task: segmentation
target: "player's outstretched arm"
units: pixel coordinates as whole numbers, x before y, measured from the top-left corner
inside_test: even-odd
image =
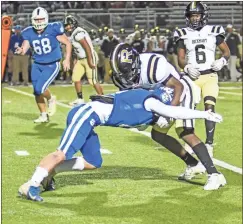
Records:
[[[30,45],[28,40],[24,40],[21,47],[17,47],[17,48],[14,53],[16,54],[23,55],[29,50],[30,46]]]
[[[158,100],[154,98],[150,98],[145,101],[144,107],[145,105],[146,110],[152,111],[157,114],[161,116],[163,116],[176,119],[204,119],[212,121],[218,123],[222,122],[223,120],[221,115],[214,113],[210,111],[204,111],[194,110],[178,106],[168,106],[164,104]]]

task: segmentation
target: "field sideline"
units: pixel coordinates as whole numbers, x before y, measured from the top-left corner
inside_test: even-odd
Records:
[[[177,175],[184,170],[184,164],[167,151],[145,136],[124,129],[104,127],[96,128],[101,140],[102,148],[110,150],[113,154],[103,155],[104,162],[102,169],[80,173],[75,172],[60,174],[56,177],[57,188],[55,192],[43,193],[44,203],[35,203],[18,198],[17,193],[18,187],[29,178],[41,158],[56,148],[63,130],[68,109],[67,103],[75,98],[74,87],[50,86],[59,101],[58,111],[48,124],[36,125],[32,121],[38,116],[32,96],[32,87],[17,87],[11,89],[27,93],[25,95],[2,88],[2,223],[67,223],[83,223],[100,224],[127,223],[131,224],[142,223],[210,223],[232,223],[237,224],[242,222],[242,175],[227,169],[218,167],[220,171],[224,173],[228,182],[226,187],[214,192],[206,192],[201,189],[207,178],[203,175],[199,176],[190,183],[177,181]],[[242,170],[242,83],[222,83],[218,102],[216,110],[224,116],[224,122],[216,126],[215,147],[215,158]],[[205,138],[203,121],[198,121],[196,132],[200,137]],[[85,86],[83,91],[86,99],[95,92],[89,86]],[[116,88],[112,85],[104,86],[105,93],[114,92]],[[14,151],[27,151],[29,156],[18,156]],[[174,129],[169,132],[174,135]]]

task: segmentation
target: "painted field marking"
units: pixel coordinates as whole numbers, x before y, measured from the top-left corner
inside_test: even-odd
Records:
[[[15,153],[19,156],[26,156],[31,155],[26,151],[15,151]]]
[[[230,95],[241,96],[242,96],[242,93],[236,93],[223,91],[218,92],[221,93]]]
[[[100,148],[101,154],[112,154],[112,152],[110,150],[102,148]]]
[[[232,171],[236,173],[238,173],[242,175],[242,168],[237,167],[216,159],[214,159],[214,163],[219,166]],[[130,130],[130,131],[144,135],[150,138],[151,138],[151,133],[143,131],[138,131],[137,129],[133,128],[128,130]],[[23,95],[34,97],[33,95],[22,91],[11,88],[5,87],[4,88],[9,90],[15,92],[19,93]],[[57,102],[57,104],[64,107],[71,108],[71,106],[61,103]]]
[[[237,167],[229,164],[223,161],[217,159],[213,159],[214,163],[215,164],[219,166],[232,171],[236,173],[238,173],[242,175],[242,168]],[[131,128],[133,129],[128,129],[131,131],[137,133],[139,133],[148,137],[151,138],[151,133],[143,131],[138,131],[137,129]]]
[[[232,90],[238,89],[242,89],[242,86],[236,87],[233,86],[229,87],[219,87],[219,89]]]
[[[4,103],[9,104],[13,101],[5,100]]]

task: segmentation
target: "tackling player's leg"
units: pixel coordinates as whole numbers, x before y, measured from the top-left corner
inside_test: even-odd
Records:
[[[43,180],[55,167],[66,159],[71,159],[74,154],[83,146],[85,149],[86,141],[91,136],[95,136],[93,132],[94,125],[99,124],[100,121],[98,116],[89,105],[82,105],[75,108],[70,111],[67,120],[67,127],[64,132],[59,146],[57,151],[46,156],[40,163],[33,175],[30,181],[26,183],[19,188],[19,194],[27,196],[28,199],[35,201],[40,201],[44,200],[40,197],[40,185]],[[88,162],[84,160],[79,160],[80,167],[91,169],[99,165],[97,161],[92,159],[92,156],[86,155]],[[101,165],[103,159],[99,159],[100,165]],[[95,165],[90,164],[89,161],[95,164]],[[28,187],[29,186],[26,191],[26,186]],[[91,151],[88,151],[87,154]],[[90,144],[87,145],[90,146]]]

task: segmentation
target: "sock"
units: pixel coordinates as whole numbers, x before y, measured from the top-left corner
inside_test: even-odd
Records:
[[[186,153],[183,157],[182,155],[181,158],[187,165],[192,166],[196,166],[198,164],[198,160],[195,159],[192,155],[187,152]]]
[[[207,135],[206,142],[208,144],[213,144],[213,140],[214,134],[216,123],[212,121],[205,120],[206,132],[206,137]]]
[[[47,112],[42,112],[41,115],[43,117],[47,117]]]
[[[84,165],[83,158],[81,157],[76,157],[78,158],[73,158],[69,160],[65,160],[64,162],[60,164],[54,169],[56,174],[59,173],[63,172],[72,171],[76,170],[79,171],[84,169]]]
[[[195,153],[201,162],[205,167],[207,171],[208,174],[217,173],[219,173],[215,167],[212,160],[209,155],[208,151],[204,143],[200,142],[202,143],[200,143],[193,147],[192,148]]]
[[[48,176],[48,172],[45,168],[39,167],[37,167],[34,174],[33,175],[30,181],[31,185],[32,186],[39,187],[41,182],[44,178]]]
[[[192,156],[188,153],[186,151],[178,141],[174,138],[166,134],[158,132],[153,129],[151,133],[152,137],[152,139],[167,149],[180,158],[188,165],[193,166],[197,165],[198,161]]]
[[[82,92],[78,92],[80,93],[77,93],[77,97],[80,99],[84,99],[83,98]]]
[[[51,93],[50,99],[47,101],[50,102],[53,100],[53,95]]]
[[[206,134],[207,138],[206,136],[206,143],[209,144],[213,144],[213,140],[216,123],[212,121],[205,120]],[[205,110],[211,109],[213,113],[214,111],[215,113],[215,106],[207,104],[205,104]]]

